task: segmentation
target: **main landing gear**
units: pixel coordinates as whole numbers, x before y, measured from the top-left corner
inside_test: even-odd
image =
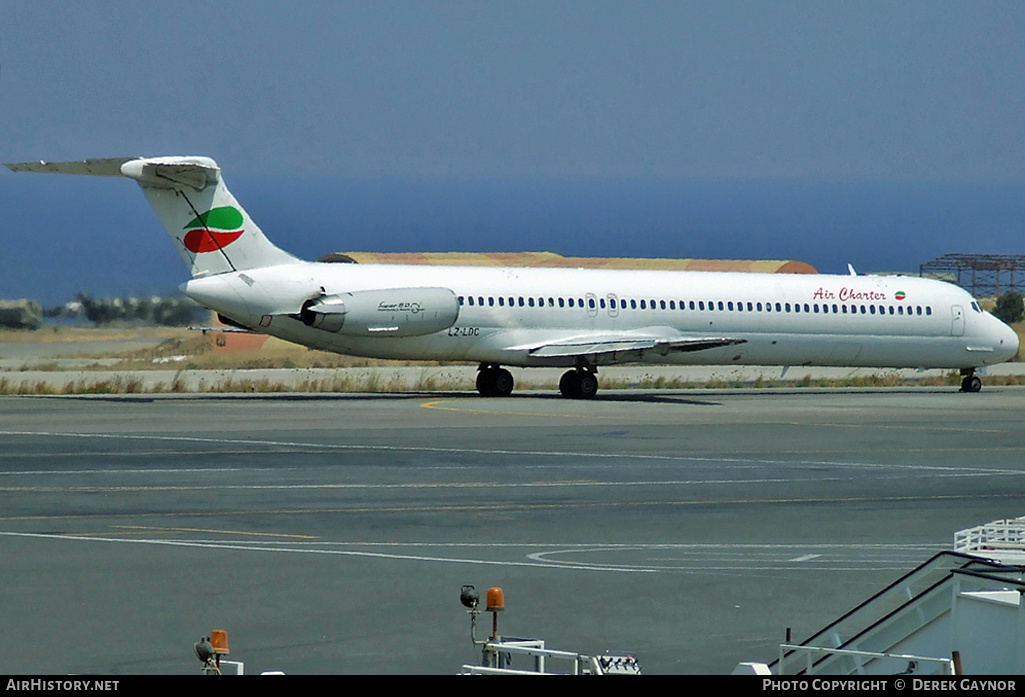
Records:
[[[960,391],[963,392],[978,393],[982,388],[982,382],[980,378],[975,375],[975,368],[961,369],[962,381]]]
[[[507,370],[501,368],[497,365],[491,364],[481,364],[476,381],[476,389],[484,397],[506,397],[512,393],[514,386],[514,380],[512,374]]]
[[[594,397],[598,389],[598,384],[595,369],[581,367],[565,373],[560,380],[559,388],[563,397],[573,399],[590,399]]]
[[[476,380],[476,388],[480,395],[486,397],[507,397],[512,393],[514,386],[514,379],[510,372],[496,364],[481,364],[478,369],[478,374]],[[595,368],[589,367],[579,367],[564,374],[560,380],[559,388],[563,397],[573,399],[592,399],[598,391],[598,385]]]

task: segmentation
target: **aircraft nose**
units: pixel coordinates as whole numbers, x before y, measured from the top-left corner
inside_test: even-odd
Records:
[[[999,362],[1009,360],[1017,355],[1019,348],[1019,338],[1017,332],[1009,326],[996,319],[998,326],[995,333],[995,352]]]

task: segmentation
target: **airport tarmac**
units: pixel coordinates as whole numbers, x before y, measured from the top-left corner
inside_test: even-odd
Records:
[[[113,397],[1,397],[0,405],[0,557],[3,561],[0,673],[187,674],[199,672],[191,644],[214,629],[228,629],[233,657],[246,661],[247,672],[326,673],[452,673],[475,660],[468,617],[458,599],[461,584],[503,587],[507,608],[498,619],[502,634],[545,639],[551,647],[594,654],[610,648],[633,651],[647,673],[727,674],[740,660],[773,661],[789,626],[799,641],[952,542],[955,530],[1025,512],[1025,388],[988,386],[979,394],[961,394],[951,388],[606,391],[589,402],[566,401],[546,391],[487,401],[469,393],[422,395],[136,395]],[[477,635],[487,634],[491,617],[483,617]]]

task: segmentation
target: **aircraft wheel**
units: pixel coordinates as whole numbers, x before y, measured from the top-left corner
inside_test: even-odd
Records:
[[[503,369],[493,370],[493,377],[491,381],[492,387],[492,391],[491,396],[506,397],[512,393],[514,386],[514,380],[512,374],[507,370]]]
[[[560,380],[559,388],[563,397],[571,399],[590,399],[594,397],[598,389],[598,383],[595,373],[584,370],[572,370],[564,374]]]
[[[492,369],[480,369],[476,379],[476,388],[480,395],[486,397],[494,396],[496,387],[495,382],[495,375],[496,371]]]
[[[980,378],[974,375],[966,376],[962,381],[961,386],[961,392],[978,393],[982,388],[982,382]]]
[[[593,373],[581,371],[577,379],[577,397],[581,399],[590,399],[594,397],[598,390],[598,383],[596,375]]]
[[[579,397],[579,384],[577,371],[572,370],[563,374],[560,380],[559,387],[560,392],[564,398],[572,399]]]

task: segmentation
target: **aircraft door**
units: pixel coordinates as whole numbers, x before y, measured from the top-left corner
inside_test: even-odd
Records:
[[[597,296],[593,293],[587,293],[585,297],[586,307],[586,312],[589,317],[595,317],[598,313],[598,307]]]
[[[617,317],[619,308],[617,295],[610,293],[607,296],[607,300],[609,304],[608,309],[608,313],[609,317]]]
[[[954,305],[952,308],[952,315],[951,336],[963,336],[965,328],[965,320],[963,307],[959,305]]]

